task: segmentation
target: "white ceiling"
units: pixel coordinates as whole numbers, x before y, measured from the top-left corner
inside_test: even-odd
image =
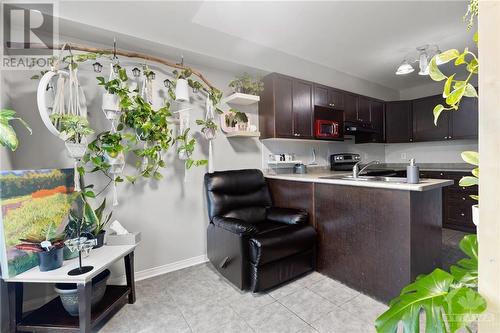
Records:
[[[429,83],[429,77],[420,77],[415,72],[406,76],[395,76],[394,72],[406,54],[422,44],[438,44],[442,50],[472,46],[472,32],[466,30],[466,24],[461,20],[467,6],[467,1],[337,1],[317,2],[307,1],[285,2],[260,2],[256,1],[238,2],[149,2],[143,1],[75,2],[60,2],[59,13],[62,18],[103,29],[210,56],[250,66],[265,62],[267,57],[287,55],[355,76],[398,91]]]

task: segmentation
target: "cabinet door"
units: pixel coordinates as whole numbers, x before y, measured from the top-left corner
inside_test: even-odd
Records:
[[[449,135],[449,112],[443,112],[439,118],[437,126],[434,123],[433,109],[438,104],[442,103],[444,99],[439,95],[414,100],[412,105],[413,113],[413,135],[414,141],[430,141],[447,140]]]
[[[386,102],[385,120],[385,134],[387,143],[396,143],[411,142],[413,139],[412,124],[411,101],[398,101],[394,102]]]
[[[310,82],[294,79],[292,88],[293,94],[293,102],[292,106],[293,114],[293,134],[295,137],[306,138],[312,138],[313,134],[312,129],[313,107],[312,101],[313,91],[313,84]]]
[[[464,97],[461,102],[458,110],[449,112],[450,120],[451,133],[450,134],[450,139],[473,139],[478,137],[478,98],[472,98]]]
[[[356,121],[357,119],[357,112],[358,96],[353,94],[348,93],[344,93],[344,120],[347,121]]]
[[[293,137],[293,125],[292,102],[292,79],[287,77],[280,76],[276,76],[274,84],[275,113],[275,117],[276,137]]]
[[[341,109],[344,107],[344,93],[341,91],[331,88],[328,91],[328,106],[336,108]]]
[[[370,105],[370,100],[366,98],[361,96],[358,98],[357,119],[359,121],[369,123],[371,122]]]
[[[328,106],[329,102],[328,103],[329,99],[328,92],[329,88],[321,85],[315,84],[314,87],[314,105],[324,106]]]
[[[370,101],[370,114],[371,120],[373,127],[377,132],[373,137],[373,142],[384,142],[384,103],[377,101]]]

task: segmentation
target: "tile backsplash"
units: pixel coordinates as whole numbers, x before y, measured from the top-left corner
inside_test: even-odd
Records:
[[[415,158],[418,163],[463,163],[459,153],[468,150],[478,150],[478,144],[476,140],[463,140],[394,144],[355,144],[351,141],[339,142],[287,139],[266,139],[262,141],[262,165],[264,169],[268,168],[267,162],[270,154],[295,153],[295,160],[300,160],[307,165],[312,162],[312,148],[316,153],[316,163],[321,166],[325,166],[329,165],[329,155],[337,153],[359,153],[363,161],[379,160],[380,162],[391,163],[406,163],[410,158]]]

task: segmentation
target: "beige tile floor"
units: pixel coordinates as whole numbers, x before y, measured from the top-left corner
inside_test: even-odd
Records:
[[[224,333],[266,332],[273,333],[313,332],[336,333],[366,333],[375,332],[373,325],[374,321],[387,307],[383,304],[334,280],[314,272],[266,293],[254,294],[237,290],[225,280],[208,264],[202,264],[153,278],[137,282],[137,302],[133,305],[127,305],[99,329],[99,333],[156,333],[165,332]],[[446,230],[443,234],[443,244],[449,244],[450,248],[457,247],[463,233]],[[457,255],[443,253],[443,257],[447,255],[451,258]]]

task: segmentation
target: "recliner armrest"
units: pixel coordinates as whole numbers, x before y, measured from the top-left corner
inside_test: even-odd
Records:
[[[236,234],[245,235],[250,234],[256,231],[256,228],[252,224],[248,223],[243,220],[235,218],[227,217],[216,216],[212,219],[212,223],[216,226]]]
[[[287,208],[269,207],[267,210],[267,220],[281,223],[292,224],[307,224],[309,215],[306,211],[298,209]]]

